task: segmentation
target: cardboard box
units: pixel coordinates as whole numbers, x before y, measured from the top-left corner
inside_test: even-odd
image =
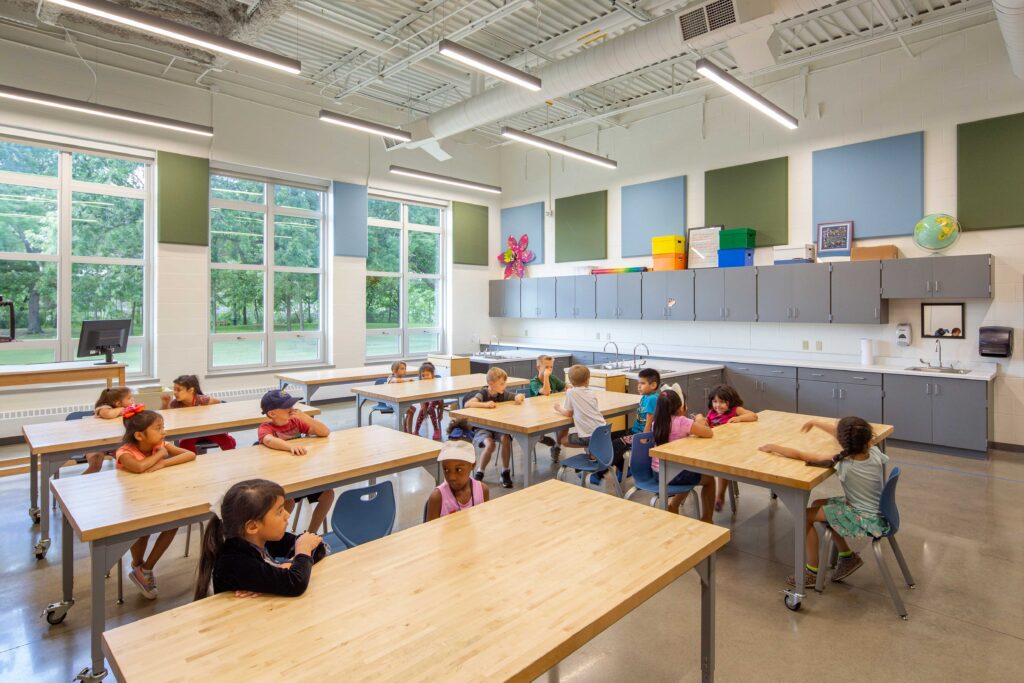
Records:
[[[803,245],[797,245],[777,246],[773,248],[773,258],[775,262],[793,260],[805,260],[814,261],[816,252],[816,248],[814,244],[807,244]]]
[[[896,245],[881,245],[869,247],[860,247],[854,246],[851,250],[851,261],[876,260],[890,260],[899,258],[899,251]]]
[[[669,235],[665,236],[658,236],[651,238],[652,250],[652,255],[681,254],[686,254],[685,243],[685,237],[676,235]]]
[[[754,248],[756,245],[756,230],[748,228],[734,228],[732,229],[724,229],[719,232],[719,249],[737,249]]]
[[[722,268],[731,267],[753,266],[754,249],[750,248],[733,248],[729,249],[718,249],[718,267]]]
[[[682,270],[686,269],[686,253],[675,254],[653,255],[653,261],[654,271]]]

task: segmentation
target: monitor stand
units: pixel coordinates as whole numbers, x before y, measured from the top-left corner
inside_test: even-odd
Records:
[[[98,347],[99,351],[105,354],[105,360],[103,361],[96,362],[95,365],[102,365],[115,364],[116,362],[113,358],[113,347],[107,346]]]

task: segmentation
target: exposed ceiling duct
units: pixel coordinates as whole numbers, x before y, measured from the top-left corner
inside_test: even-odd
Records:
[[[530,92],[514,86],[498,85],[460,103],[434,113],[425,119],[427,134],[434,139],[440,139],[538,107],[548,101],[676,56],[689,50],[703,50],[758,29],[834,4],[838,0],[715,0],[683,11],[666,15],[615,38],[543,67],[534,73],[544,81],[540,92]]]
[[[998,23],[1005,42],[1012,70],[1015,76],[1019,79],[1024,80],[1024,0],[993,0],[993,5]]]

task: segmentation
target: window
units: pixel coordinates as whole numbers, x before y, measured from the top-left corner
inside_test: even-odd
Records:
[[[443,289],[442,228],[444,224],[445,208],[382,198],[370,198],[368,204],[369,225],[366,288],[366,356],[374,359],[423,356],[441,350],[443,343],[442,316]]]
[[[0,345],[0,363],[24,363],[75,360],[77,352],[77,342],[83,320],[129,318],[133,321],[128,351],[116,359],[127,363],[129,374],[148,373],[150,354],[148,312],[150,308],[148,256],[151,250],[149,190],[152,170],[151,162],[0,139],[0,295],[14,302],[18,343]]]
[[[210,347],[209,365],[211,369],[273,367],[318,363],[324,361],[325,337],[322,318],[324,245],[324,190],[300,187],[262,180],[220,175],[211,175],[210,256]]]

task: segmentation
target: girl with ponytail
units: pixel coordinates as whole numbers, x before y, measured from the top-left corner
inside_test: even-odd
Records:
[[[298,537],[286,532],[289,513],[285,507],[285,492],[279,484],[255,478],[237,483],[228,490],[205,531],[194,596],[197,600],[207,596],[212,578],[213,593],[232,591],[241,598],[266,593],[291,597],[301,595],[307,587],[314,563],[325,557],[329,551],[319,535],[307,532]]]
[[[687,418],[685,402],[681,392],[677,393],[676,389],[665,389],[658,394],[653,419],[652,433],[655,447],[690,436],[702,438],[713,438],[713,431],[705,419],[699,415],[696,419]],[[715,488],[715,481],[713,477],[684,470],[668,482],[670,486],[688,485],[692,486],[701,485],[701,521],[712,523]],[[684,493],[672,496],[667,503],[667,509],[674,514],[678,513],[688,494]],[[652,470],[657,473],[660,468],[660,459],[651,457]]]
[[[863,565],[861,558],[849,548],[846,538],[882,537],[889,529],[888,521],[881,515],[880,503],[884,482],[884,467],[888,460],[888,456],[873,444],[874,437],[870,424],[860,417],[844,417],[835,423],[824,420],[810,420],[801,428],[804,433],[816,427],[836,437],[841,450],[830,459],[822,460],[819,455],[775,444],[763,444],[759,450],[803,461],[809,466],[834,467],[845,495],[815,500],[806,512],[806,556],[808,560],[804,574],[804,587],[814,587],[817,579],[818,536],[813,523],[822,521],[832,528],[839,553],[839,561],[832,577],[832,581],[842,581]],[[789,584],[795,587],[795,577],[790,576]]]

